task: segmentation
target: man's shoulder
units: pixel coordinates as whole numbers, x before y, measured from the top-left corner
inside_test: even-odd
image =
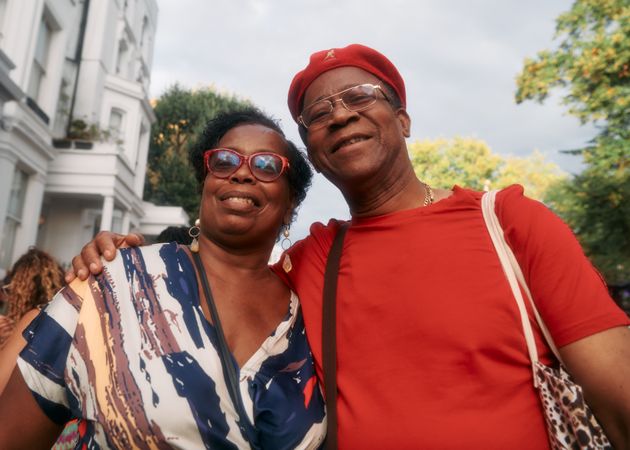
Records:
[[[348,221],[332,218],[328,220],[327,224],[320,222],[316,222],[312,224],[309,230],[309,235],[297,243],[294,247],[302,252],[306,249],[312,250],[316,249],[320,251],[327,252],[330,247],[335,236],[342,225]],[[291,253],[293,246],[290,250]]]
[[[340,228],[342,224],[346,223],[349,221],[340,219],[330,218],[327,224],[320,222],[315,222],[311,225],[309,237],[316,237],[326,235],[330,235],[334,236]]]
[[[324,265],[333,240],[341,225],[347,221],[336,219],[329,219],[328,223],[316,222],[312,224],[309,231],[309,235],[294,244],[284,253],[288,254],[293,265],[292,269],[287,276],[286,270],[281,266],[285,259],[285,255],[281,256],[279,262],[272,266],[274,271],[284,279],[294,277],[296,272],[302,271],[306,266],[311,267]]]
[[[550,220],[560,220],[544,203],[526,196],[524,187],[520,185],[516,184],[507,187],[498,192],[495,210],[500,222],[504,228],[510,226],[521,225]]]

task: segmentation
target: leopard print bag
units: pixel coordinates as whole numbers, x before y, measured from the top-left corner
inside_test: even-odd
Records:
[[[555,450],[592,449],[612,449],[610,442],[584,399],[581,387],[574,382],[564,367],[558,351],[547,328],[538,312],[515,256],[505,240],[503,232],[495,212],[494,204],[497,191],[489,191],[482,196],[482,211],[485,222],[511,288],[517,304],[532,366],[533,376],[533,383],[538,392],[542,404],[551,448]],[[534,314],[547,343],[559,362],[558,369],[543,365],[539,360],[532,329],[519,285],[526,294]]]
[[[592,412],[584,400],[581,387],[574,382],[561,364],[557,370],[547,366],[538,361],[534,364],[539,393],[545,414],[545,419],[552,449],[556,450],[571,449],[613,449],[611,445]]]

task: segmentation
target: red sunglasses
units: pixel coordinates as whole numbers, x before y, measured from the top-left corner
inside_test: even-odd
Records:
[[[289,167],[289,162],[287,158],[272,152],[259,152],[249,155],[243,155],[231,149],[223,148],[218,148],[205,151],[204,156],[204,164],[206,171],[211,173],[218,178],[227,178],[234,173],[246,162],[253,176],[258,180],[264,182],[271,182],[279,178]]]

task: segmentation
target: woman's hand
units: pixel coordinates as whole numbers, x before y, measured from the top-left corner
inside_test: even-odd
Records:
[[[6,316],[2,315],[0,315],[0,342],[2,342],[11,334],[14,327],[14,322]]]
[[[132,233],[124,235],[107,231],[101,231],[91,241],[84,245],[79,255],[75,256],[72,260],[72,268],[68,270],[64,277],[67,284],[75,279],[86,280],[90,273],[97,276],[102,270],[103,266],[101,260],[101,256],[107,261],[113,260],[116,254],[117,248],[134,247],[144,245],[144,237],[140,234]]]

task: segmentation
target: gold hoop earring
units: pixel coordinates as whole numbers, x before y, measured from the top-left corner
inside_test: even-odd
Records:
[[[192,243],[191,241],[190,248],[191,252],[197,253],[199,250],[199,245],[198,238],[200,234],[201,230],[200,229],[200,220],[196,219],[194,226],[191,227],[188,232],[189,236],[193,238]]]
[[[283,269],[286,273],[290,272],[292,269],[292,263],[289,255],[286,251],[291,247],[292,243],[289,237],[290,236],[289,225],[284,225],[283,234],[283,238],[281,242],[281,247],[285,252],[284,258],[282,265]]]
[[[284,225],[282,233],[283,234],[283,238],[281,242],[281,246],[283,250],[287,250],[291,247],[292,243],[290,239],[290,230],[288,225]]]

